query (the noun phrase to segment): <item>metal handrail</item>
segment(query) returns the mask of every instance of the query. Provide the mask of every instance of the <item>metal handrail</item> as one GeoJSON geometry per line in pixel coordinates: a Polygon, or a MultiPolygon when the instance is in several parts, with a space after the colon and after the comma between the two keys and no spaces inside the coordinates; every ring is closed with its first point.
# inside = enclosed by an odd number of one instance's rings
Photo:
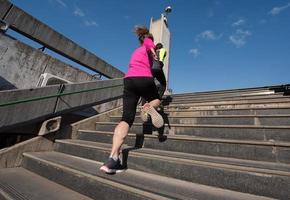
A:
{"type": "MultiPolygon", "coordinates": [[[[63,93],[61,92],[57,94],[51,95],[40,97],[31,98],[25,99],[14,101],[2,103],[0,103],[0,107],[8,106],[13,105],[24,103],[36,101],[41,100],[57,97],[65,96],[69,95],[82,93],[87,92],[97,91],[98,90],[112,88],[116,87],[123,86],[123,84],[119,84],[119,85],[103,87],[101,88],[96,88],[84,90],[77,91],[73,92],[69,92],[63,93]]],[[[61,85],[60,88],[63,88],[61,87],[65,85],[61,85]]]]}

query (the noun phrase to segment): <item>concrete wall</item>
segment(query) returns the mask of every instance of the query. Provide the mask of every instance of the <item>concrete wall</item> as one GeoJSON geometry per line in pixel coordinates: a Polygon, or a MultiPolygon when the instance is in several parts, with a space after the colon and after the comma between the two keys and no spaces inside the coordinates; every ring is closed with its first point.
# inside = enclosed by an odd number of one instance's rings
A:
{"type": "Polygon", "coordinates": [[[79,110],[93,106],[116,100],[121,98],[123,93],[123,79],[111,79],[109,80],[89,82],[85,83],[71,84],[55,86],[50,86],[39,88],[19,90],[14,90],[0,91],[0,111],[1,115],[0,120],[0,132],[22,125],[39,121],[44,120],[48,117],[56,116],[73,111],[79,110]],[[54,95],[58,94],[64,95],[58,97],[54,95]],[[13,105],[9,103],[14,102],[13,105]],[[32,102],[31,99],[35,99],[32,102]],[[23,101],[20,104],[19,101],[23,101]]]}
{"type": "Polygon", "coordinates": [[[8,13],[7,12],[12,5],[9,1],[4,0],[0,0],[0,6],[1,4],[0,9],[0,17],[1,19],[5,17],[4,16],[8,13]]]}
{"type": "Polygon", "coordinates": [[[120,78],[124,76],[124,73],[118,69],[114,67],[105,61],[77,44],[71,40],[35,18],[21,9],[14,5],[10,8],[8,0],[0,0],[0,5],[6,5],[0,11],[0,16],[2,16],[2,20],[6,21],[9,25],[10,28],[18,32],[39,43],[57,53],[80,64],[109,78],[120,78]]]}
{"type": "Polygon", "coordinates": [[[50,151],[54,150],[53,149],[53,141],[52,136],[47,136],[47,138],[40,136],[34,138],[15,145],[11,147],[4,149],[0,150],[0,169],[3,168],[7,168],[18,167],[21,165],[23,158],[23,153],[28,152],[50,151]]]}
{"type": "MultiPolygon", "coordinates": [[[[97,87],[110,86],[117,84],[122,85],[122,80],[118,80],[94,82],[88,82],[96,79],[85,72],[75,68],[42,52],[42,51],[25,44],[6,34],[1,32],[0,35],[0,90],[10,90],[6,92],[0,92],[0,104],[11,101],[39,97],[56,94],[59,90],[59,86],[55,86],[43,88],[35,88],[39,80],[40,75],[44,73],[49,73],[78,84],[66,85],[63,92],[72,92],[80,90],[92,89],[97,87]],[[10,89],[24,89],[20,91],[15,91],[10,89]]],[[[10,28],[25,36],[66,57],[78,63],[87,68],[100,73],[109,78],[123,77],[124,73],[117,69],[64,36],[11,3],[7,0],[0,0],[0,18],[9,24],[10,28]]],[[[104,89],[97,91],[52,98],[36,102],[32,102],[10,106],[0,106],[0,112],[2,116],[0,119],[0,129],[4,127],[10,127],[14,125],[37,119],[54,114],[62,114],[63,111],[73,111],[87,108],[96,113],[102,112],[113,106],[120,105],[120,100],[116,100],[122,96],[122,86],[114,88],[104,89]],[[88,106],[99,105],[93,108],[88,108],[88,106]]]]}
{"type": "Polygon", "coordinates": [[[56,75],[72,82],[84,82],[94,80],[91,75],[88,74],[48,55],[37,49],[31,47],[25,44],[2,33],[0,33],[0,90],[13,89],[25,89],[35,87],[42,73],[50,73],[56,75]]]}

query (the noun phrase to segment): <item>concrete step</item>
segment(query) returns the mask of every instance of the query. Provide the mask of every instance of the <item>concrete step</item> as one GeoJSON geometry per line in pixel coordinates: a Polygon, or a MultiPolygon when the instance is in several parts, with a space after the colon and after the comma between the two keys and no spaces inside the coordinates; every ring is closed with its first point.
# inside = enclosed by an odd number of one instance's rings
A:
{"type": "Polygon", "coordinates": [[[188,100],[184,101],[164,102],[162,102],[162,104],[170,107],[171,105],[175,106],[177,105],[182,107],[191,105],[192,106],[216,106],[225,105],[223,106],[232,105],[243,105],[248,104],[246,105],[259,104],[268,104],[271,106],[276,106],[277,104],[288,105],[289,105],[290,101],[290,98],[288,97],[280,97],[278,98],[256,99],[242,100],[244,99],[238,100],[231,100],[233,99],[225,100],[216,100],[218,101],[212,100],[192,101],[188,100]]]}
{"type": "Polygon", "coordinates": [[[120,173],[112,176],[106,175],[102,173],[98,170],[102,163],[97,161],[82,158],[73,156],[66,154],[54,152],[50,152],[43,154],[36,153],[30,154],[28,158],[29,162],[33,162],[37,161],[41,163],[48,163],[43,169],[48,169],[52,171],[57,170],[50,166],[48,166],[52,163],[84,173],[89,175],[95,177],[103,178],[109,181],[126,186],[134,187],[135,189],[150,192],[155,194],[155,197],[161,196],[163,200],[167,197],[169,199],[256,199],[264,199],[266,197],[257,196],[211,187],[190,182],[148,173],[131,169],[126,170],[124,173],[120,173]]]}
{"type": "Polygon", "coordinates": [[[98,170],[96,164],[89,161],[89,160],[78,158],[80,159],[75,159],[67,155],[53,152],[42,152],[38,153],[24,153],[24,158],[23,167],[33,172],[53,181],[57,183],[65,186],[75,191],[90,197],[94,199],[105,199],[109,200],[114,199],[120,199],[124,200],[131,199],[159,199],[164,200],[171,199],[169,198],[130,186],[118,183],[110,180],[106,177],[100,177],[95,174],[98,170]],[[86,171],[90,169],[90,172],[86,171]]]}
{"type": "Polygon", "coordinates": [[[199,100],[222,99],[259,99],[276,98],[280,98],[287,97],[287,96],[281,93],[267,92],[269,93],[262,93],[254,94],[256,93],[246,94],[239,94],[239,93],[231,95],[221,95],[203,96],[191,96],[177,97],[169,96],[171,97],[162,98],[162,100],[167,101],[171,101],[180,100],[180,101],[189,99],[192,100],[199,100]]]}
{"type": "Polygon", "coordinates": [[[259,108],[281,108],[290,107],[290,101],[285,101],[265,102],[256,101],[258,102],[237,101],[234,101],[232,102],[216,102],[204,103],[200,103],[176,104],[172,104],[164,106],[164,109],[181,109],[179,110],[186,109],[194,109],[198,110],[211,109],[247,109],[254,108],[252,109],[259,108]]]}
{"type": "Polygon", "coordinates": [[[192,94],[185,93],[177,95],[175,94],[168,96],[164,96],[163,100],[164,99],[169,98],[175,98],[173,99],[182,98],[193,98],[198,97],[196,98],[204,97],[202,98],[220,97],[226,97],[243,96],[252,96],[265,95],[278,94],[283,95],[283,93],[275,93],[275,91],[267,90],[261,90],[257,91],[243,91],[237,92],[219,93],[203,93],[205,94],[197,93],[190,93],[192,94]]]}
{"type": "MultiPolygon", "coordinates": [[[[290,114],[290,107],[284,107],[276,108],[278,107],[257,108],[246,108],[226,109],[222,108],[218,109],[200,109],[198,110],[194,108],[190,108],[184,109],[177,107],[171,107],[168,109],[166,109],[165,114],[164,112],[164,111],[159,113],[163,113],[164,113],[164,115],[169,117],[178,116],[190,117],[199,116],[206,116],[227,115],[285,115],[290,114]]],[[[140,115],[140,112],[137,112],[136,115],[140,115]]]]}
{"type": "Polygon", "coordinates": [[[276,99],[280,99],[287,98],[287,96],[283,96],[282,94],[266,94],[260,95],[262,94],[256,95],[243,95],[235,94],[237,95],[227,96],[216,96],[204,97],[200,96],[192,97],[188,96],[182,97],[175,97],[163,99],[163,102],[185,102],[189,101],[190,102],[199,102],[218,101],[237,100],[257,100],[276,99]]]}
{"type": "Polygon", "coordinates": [[[233,109],[245,109],[270,108],[281,108],[290,107],[290,102],[288,101],[284,102],[269,102],[263,103],[265,102],[249,103],[239,103],[241,102],[229,103],[225,102],[221,103],[221,102],[211,104],[205,103],[207,104],[172,104],[165,106],[164,107],[164,111],[175,109],[182,110],[189,109],[202,110],[206,110],[233,109]]]}
{"type": "MultiPolygon", "coordinates": [[[[247,193],[275,198],[284,199],[290,198],[290,192],[288,188],[290,187],[290,173],[282,171],[236,166],[234,165],[222,164],[172,157],[164,155],[159,155],[152,152],[150,154],[141,152],[137,149],[133,147],[124,146],[123,153],[123,162],[130,169],[138,170],[150,173],[169,177],[200,184],[247,193]]],[[[70,143],[62,142],[57,141],[57,150],[61,152],[90,159],[106,160],[110,153],[110,146],[106,144],[95,143],[90,145],[81,144],[80,146],[76,141],[74,144],[70,143]]]]}
{"type": "MultiPolygon", "coordinates": [[[[223,125],[251,125],[274,126],[290,126],[290,114],[288,115],[234,115],[230,115],[208,116],[197,116],[193,117],[181,116],[173,116],[175,117],[167,116],[164,112],[163,118],[164,118],[166,123],[173,124],[189,124],[196,125],[200,124],[223,125]]],[[[121,120],[121,116],[110,116],[110,122],[118,122],[121,120]]],[[[140,117],[141,116],[136,116],[134,122],[139,123],[143,123],[143,122],[140,117]]]]}
{"type": "MultiPolygon", "coordinates": [[[[125,142],[132,146],[140,146],[148,148],[155,149],[177,152],[193,154],[201,156],[224,157],[227,159],[231,158],[249,160],[256,161],[273,162],[275,165],[284,163],[288,165],[290,162],[290,143],[282,142],[274,142],[260,141],[246,140],[244,141],[236,140],[214,139],[208,138],[181,136],[171,136],[169,135],[160,137],[156,135],[137,135],[133,133],[130,133],[125,142]]],[[[80,130],[78,133],[78,139],[88,141],[99,142],[111,144],[112,142],[112,132],[98,131],[80,130]]],[[[285,167],[286,171],[290,171],[289,167],[285,167]]]]}
{"type": "Polygon", "coordinates": [[[262,87],[258,88],[245,88],[239,89],[221,90],[212,91],[200,92],[191,92],[187,93],[173,94],[170,96],[174,97],[191,96],[212,95],[216,95],[239,94],[243,94],[260,93],[264,93],[273,92],[273,90],[270,90],[269,87],[262,87]]]}
{"type": "Polygon", "coordinates": [[[24,200],[93,200],[86,196],[80,194],[76,192],[61,185],[55,183],[23,168],[7,168],[0,170],[0,200],[1,198],[1,190],[2,192],[3,199],[24,200]]]}
{"type": "MultiPolygon", "coordinates": [[[[187,135],[195,137],[213,138],[220,139],[248,140],[267,141],[290,141],[290,126],[260,126],[238,125],[203,125],[181,124],[166,124],[163,128],[157,129],[150,124],[146,123],[134,123],[130,129],[131,132],[138,134],[149,134],[156,133],[154,134],[173,135],[187,135]]],[[[101,131],[105,131],[112,132],[118,123],[114,122],[96,122],[96,130],[101,131]]]]}

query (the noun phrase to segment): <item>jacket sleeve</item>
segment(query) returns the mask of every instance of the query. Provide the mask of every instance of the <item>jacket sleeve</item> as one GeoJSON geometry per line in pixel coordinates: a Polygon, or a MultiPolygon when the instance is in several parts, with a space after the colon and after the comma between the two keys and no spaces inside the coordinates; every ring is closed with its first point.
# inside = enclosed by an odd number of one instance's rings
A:
{"type": "Polygon", "coordinates": [[[153,48],[154,50],[155,46],[153,42],[150,38],[145,38],[143,44],[145,47],[147,51],[148,51],[153,48]]]}

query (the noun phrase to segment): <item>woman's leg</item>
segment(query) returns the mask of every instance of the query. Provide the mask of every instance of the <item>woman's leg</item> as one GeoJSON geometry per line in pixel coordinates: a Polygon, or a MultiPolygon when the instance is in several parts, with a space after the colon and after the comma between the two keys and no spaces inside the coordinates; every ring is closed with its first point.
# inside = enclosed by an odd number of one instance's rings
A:
{"type": "Polygon", "coordinates": [[[124,170],[122,165],[121,167],[121,163],[119,159],[119,155],[121,147],[129,131],[130,126],[132,125],[135,117],[137,104],[140,97],[134,93],[131,88],[134,87],[130,79],[124,79],[124,84],[123,105],[123,114],[122,119],[118,125],[115,128],[113,137],[111,153],[109,158],[107,162],[106,162],[101,166],[100,170],[106,173],[113,173],[124,170]]]}
{"type": "Polygon", "coordinates": [[[112,148],[110,156],[111,157],[116,160],[117,160],[119,155],[120,149],[124,141],[124,140],[128,133],[130,128],[128,123],[124,121],[121,121],[116,127],[114,131],[113,141],[112,144],[112,148]]]}
{"type": "Polygon", "coordinates": [[[110,156],[114,158],[115,159],[117,159],[119,155],[120,149],[128,133],[130,128],[134,121],[135,117],[137,104],[140,97],[139,95],[135,94],[134,89],[134,82],[130,79],[125,79],[124,82],[123,106],[123,111],[122,118],[118,125],[115,127],[113,139],[112,144],[112,148],[110,156]]]}
{"type": "Polygon", "coordinates": [[[165,75],[162,69],[160,70],[155,70],[153,74],[154,74],[154,76],[158,81],[161,84],[158,87],[158,92],[160,100],[163,96],[166,89],[166,80],[165,75]]]}
{"type": "Polygon", "coordinates": [[[163,126],[164,125],[164,121],[162,117],[156,110],[160,104],[161,102],[159,98],[158,92],[153,78],[148,78],[144,84],[145,86],[145,83],[147,87],[142,90],[141,91],[141,96],[149,103],[145,103],[142,109],[141,115],[145,115],[144,116],[140,118],[143,118],[148,120],[145,120],[141,119],[145,122],[149,120],[147,116],[150,115],[152,122],[153,125],[157,128],[159,128],[163,126]]]}

